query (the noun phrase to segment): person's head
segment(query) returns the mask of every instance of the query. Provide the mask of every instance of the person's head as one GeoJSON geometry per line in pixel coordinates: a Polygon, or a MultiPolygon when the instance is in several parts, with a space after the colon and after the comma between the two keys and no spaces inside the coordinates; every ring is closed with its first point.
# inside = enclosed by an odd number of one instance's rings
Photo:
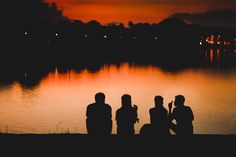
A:
{"type": "Polygon", "coordinates": [[[105,103],[105,94],[100,92],[96,94],[95,97],[95,101],[98,103],[105,103]]]}
{"type": "Polygon", "coordinates": [[[155,96],[154,101],[155,101],[155,105],[156,107],[160,107],[163,106],[163,97],[161,96],[155,96]]]}
{"type": "Polygon", "coordinates": [[[178,107],[179,106],[183,106],[185,101],[185,97],[182,95],[179,95],[175,96],[175,98],[174,105],[178,107]]]}
{"type": "Polygon", "coordinates": [[[131,96],[127,94],[124,94],[121,98],[122,103],[122,107],[130,107],[132,103],[131,102],[131,96]]]}

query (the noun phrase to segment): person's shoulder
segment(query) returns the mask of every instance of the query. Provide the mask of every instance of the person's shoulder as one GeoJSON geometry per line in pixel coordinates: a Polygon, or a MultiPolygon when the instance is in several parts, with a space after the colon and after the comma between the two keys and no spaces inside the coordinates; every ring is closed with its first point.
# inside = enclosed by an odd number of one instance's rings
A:
{"type": "Polygon", "coordinates": [[[115,111],[118,113],[122,111],[122,108],[119,108],[115,111]]]}
{"type": "Polygon", "coordinates": [[[192,111],[191,107],[187,106],[185,106],[185,108],[186,112],[187,112],[191,113],[192,111]]]}
{"type": "Polygon", "coordinates": [[[192,110],[191,107],[187,106],[185,106],[185,109],[190,110],[192,110]]]}
{"type": "Polygon", "coordinates": [[[190,106],[186,106],[186,108],[191,109],[191,107],[190,106]]]}
{"type": "Polygon", "coordinates": [[[154,106],[153,108],[151,108],[149,109],[149,113],[151,113],[155,111],[156,110],[154,106]]]}
{"type": "Polygon", "coordinates": [[[89,113],[92,111],[96,110],[95,103],[91,103],[93,104],[89,104],[87,107],[86,112],[89,113]]]}
{"type": "Polygon", "coordinates": [[[137,112],[137,108],[133,107],[130,109],[134,112],[137,112]]]}
{"type": "Polygon", "coordinates": [[[179,107],[174,107],[173,112],[178,112],[179,111],[179,107]]]}
{"type": "Polygon", "coordinates": [[[105,106],[107,109],[111,109],[111,106],[109,104],[105,104],[105,106]]]}
{"type": "Polygon", "coordinates": [[[154,107],[152,108],[150,108],[149,111],[153,111],[157,108],[154,107]]]}
{"type": "Polygon", "coordinates": [[[164,107],[163,106],[162,110],[167,113],[169,111],[164,107]]]}
{"type": "Polygon", "coordinates": [[[88,110],[89,108],[93,108],[94,105],[95,107],[95,103],[92,103],[87,106],[88,110]]]}

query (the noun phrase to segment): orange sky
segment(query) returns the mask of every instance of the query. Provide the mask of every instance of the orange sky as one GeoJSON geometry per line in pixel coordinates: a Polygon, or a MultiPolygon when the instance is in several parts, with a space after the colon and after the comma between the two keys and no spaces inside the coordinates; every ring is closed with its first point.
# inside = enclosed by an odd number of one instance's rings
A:
{"type": "Polygon", "coordinates": [[[96,20],[102,23],[102,24],[106,24],[112,22],[122,22],[126,24],[130,21],[137,22],[146,22],[153,23],[158,22],[163,19],[176,12],[198,12],[205,11],[211,9],[231,8],[236,6],[235,0],[45,0],[46,2],[50,2],[54,1],[57,3],[58,7],[64,10],[64,15],[72,19],[79,19],[85,22],[91,21],[92,20],[96,20]]]}

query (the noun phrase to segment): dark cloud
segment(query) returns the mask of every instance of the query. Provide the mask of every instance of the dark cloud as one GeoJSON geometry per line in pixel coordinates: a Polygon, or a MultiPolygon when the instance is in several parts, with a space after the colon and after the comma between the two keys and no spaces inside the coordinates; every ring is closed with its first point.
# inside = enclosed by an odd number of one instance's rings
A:
{"type": "Polygon", "coordinates": [[[201,13],[196,13],[192,14],[188,13],[176,13],[171,16],[176,17],[189,22],[201,25],[202,26],[213,27],[217,26],[223,27],[227,27],[232,28],[236,30],[236,11],[230,10],[217,10],[213,11],[209,11],[201,13]]]}

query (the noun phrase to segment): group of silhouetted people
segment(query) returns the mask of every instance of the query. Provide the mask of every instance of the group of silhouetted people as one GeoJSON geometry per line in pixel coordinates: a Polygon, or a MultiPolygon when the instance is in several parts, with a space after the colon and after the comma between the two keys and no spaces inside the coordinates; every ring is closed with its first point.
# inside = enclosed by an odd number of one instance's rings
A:
{"type": "MultiPolygon", "coordinates": [[[[192,111],[190,107],[189,107],[184,104],[185,100],[184,96],[180,95],[176,95],[174,103],[175,107],[172,112],[173,101],[168,104],[169,112],[163,105],[163,100],[164,100],[162,96],[157,96],[154,98],[155,106],[149,110],[150,118],[150,124],[146,124],[141,128],[140,133],[142,135],[154,136],[158,136],[162,137],[170,135],[170,129],[177,135],[193,135],[193,126],[192,121],[194,120],[194,116],[192,111]],[[175,120],[176,124],[171,121],[175,120]]],[[[87,131],[89,135],[110,135],[112,131],[112,110],[110,105],[105,103],[105,97],[104,93],[97,93],[95,96],[95,103],[88,105],[86,113],[87,118],[86,123],[87,131]]],[[[116,111],[117,133],[119,135],[127,136],[136,134],[134,127],[135,123],[139,122],[138,114],[137,112],[138,108],[136,105],[132,105],[131,96],[125,93],[121,98],[121,102],[122,106],[116,111]]]]}

